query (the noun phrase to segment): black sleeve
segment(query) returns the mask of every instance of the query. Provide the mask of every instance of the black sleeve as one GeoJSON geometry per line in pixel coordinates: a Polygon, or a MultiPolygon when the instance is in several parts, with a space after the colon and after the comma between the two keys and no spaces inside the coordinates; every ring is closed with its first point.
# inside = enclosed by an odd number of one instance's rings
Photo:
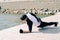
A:
{"type": "Polygon", "coordinates": [[[32,31],[32,24],[33,26],[32,20],[31,22],[28,18],[27,20],[27,24],[30,32],[32,31]]]}

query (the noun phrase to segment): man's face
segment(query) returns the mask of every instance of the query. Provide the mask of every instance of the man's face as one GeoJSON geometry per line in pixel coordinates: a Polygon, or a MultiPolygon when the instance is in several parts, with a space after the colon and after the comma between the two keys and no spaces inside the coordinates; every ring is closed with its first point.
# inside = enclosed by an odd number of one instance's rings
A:
{"type": "Polygon", "coordinates": [[[22,15],[20,19],[23,21],[26,21],[27,20],[27,16],[26,15],[22,15]]]}
{"type": "Polygon", "coordinates": [[[20,21],[20,22],[24,23],[28,20],[27,19],[26,17],[25,19],[20,21]]]}
{"type": "Polygon", "coordinates": [[[26,18],[23,20],[21,21],[26,21],[28,19],[26,18]]]}

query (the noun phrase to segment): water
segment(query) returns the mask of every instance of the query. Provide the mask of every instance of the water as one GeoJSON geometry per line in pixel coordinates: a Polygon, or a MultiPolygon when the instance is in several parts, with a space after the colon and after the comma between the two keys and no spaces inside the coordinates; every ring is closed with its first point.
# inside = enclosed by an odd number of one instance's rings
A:
{"type": "MultiPolygon", "coordinates": [[[[6,14],[0,13],[0,30],[6,29],[12,27],[16,26],[17,25],[21,25],[22,23],[20,20],[20,16],[23,14],[18,15],[16,14],[6,14]]],[[[46,17],[47,17],[47,15],[43,16],[38,14],[37,16],[41,18],[46,17]]]]}
{"type": "Polygon", "coordinates": [[[21,24],[20,19],[20,15],[8,14],[2,14],[4,13],[0,14],[0,30],[5,29],[11,27],[18,25],[20,25],[21,24]]]}

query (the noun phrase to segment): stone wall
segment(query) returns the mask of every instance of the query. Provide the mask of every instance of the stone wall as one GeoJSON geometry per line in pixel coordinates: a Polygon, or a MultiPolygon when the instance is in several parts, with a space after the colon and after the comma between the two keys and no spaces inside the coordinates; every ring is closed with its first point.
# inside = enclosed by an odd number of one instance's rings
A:
{"type": "Polygon", "coordinates": [[[34,8],[39,9],[43,8],[56,9],[60,9],[60,1],[56,0],[45,0],[47,1],[43,0],[38,0],[40,1],[22,1],[14,2],[10,2],[0,3],[0,5],[4,8],[17,9],[21,9],[23,8],[26,9],[24,8],[29,9],[34,8]]]}

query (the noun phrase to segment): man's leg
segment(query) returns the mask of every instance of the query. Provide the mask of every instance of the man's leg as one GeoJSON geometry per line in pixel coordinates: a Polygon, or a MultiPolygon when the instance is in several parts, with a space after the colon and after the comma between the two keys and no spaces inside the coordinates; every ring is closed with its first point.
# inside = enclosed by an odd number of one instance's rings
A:
{"type": "Polygon", "coordinates": [[[32,31],[32,27],[33,23],[29,20],[27,20],[27,23],[29,30],[30,33],[32,31]]]}
{"type": "Polygon", "coordinates": [[[53,25],[54,23],[55,27],[56,27],[58,23],[59,22],[41,22],[41,23],[38,27],[44,28],[42,27],[53,25]]]}
{"type": "Polygon", "coordinates": [[[51,22],[47,24],[52,25],[53,25],[53,23],[56,28],[58,23],[59,22],[51,22]]]}

